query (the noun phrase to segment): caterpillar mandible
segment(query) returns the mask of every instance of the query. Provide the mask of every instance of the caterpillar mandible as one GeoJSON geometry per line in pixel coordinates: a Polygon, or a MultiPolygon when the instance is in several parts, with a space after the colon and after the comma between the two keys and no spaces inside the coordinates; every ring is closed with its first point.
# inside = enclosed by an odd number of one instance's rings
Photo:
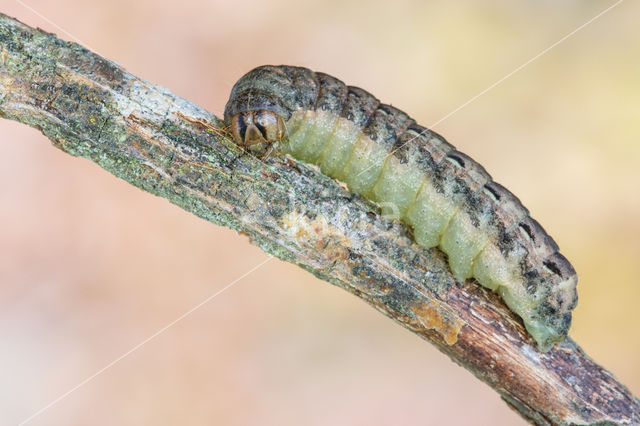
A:
{"type": "Polygon", "coordinates": [[[383,212],[392,205],[402,221],[411,227],[416,242],[425,248],[438,247],[447,254],[450,268],[457,280],[473,278],[483,286],[497,292],[512,311],[522,318],[526,329],[542,351],[547,351],[567,336],[573,310],[577,303],[577,274],[569,262],[558,250],[558,246],[514,195],[492,179],[482,166],[466,155],[458,151],[440,135],[419,125],[402,111],[379,101],[365,90],[350,86],[329,75],[294,66],[261,66],[245,74],[234,86],[224,112],[225,121],[231,128],[235,143],[261,155],[276,149],[295,158],[318,166],[323,173],[347,184],[349,190],[383,206],[383,212]]]}

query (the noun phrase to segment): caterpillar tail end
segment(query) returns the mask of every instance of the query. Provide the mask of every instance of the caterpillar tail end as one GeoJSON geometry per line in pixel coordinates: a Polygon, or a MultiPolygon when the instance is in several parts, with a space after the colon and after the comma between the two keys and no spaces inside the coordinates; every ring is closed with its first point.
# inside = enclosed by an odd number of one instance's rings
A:
{"type": "Polygon", "coordinates": [[[571,326],[572,314],[569,312],[561,314],[532,319],[525,319],[524,324],[526,329],[536,342],[538,349],[542,352],[547,352],[552,349],[555,344],[561,342],[567,337],[570,326],[571,326]]]}

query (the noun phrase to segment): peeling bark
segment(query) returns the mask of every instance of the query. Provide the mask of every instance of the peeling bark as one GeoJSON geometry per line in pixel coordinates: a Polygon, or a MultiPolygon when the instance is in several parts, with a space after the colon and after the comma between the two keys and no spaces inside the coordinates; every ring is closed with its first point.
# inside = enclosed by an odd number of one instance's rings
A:
{"type": "Polygon", "coordinates": [[[546,354],[538,352],[522,325],[497,296],[473,282],[455,283],[441,252],[436,249],[426,250],[413,243],[404,225],[381,218],[375,205],[347,192],[341,185],[306,165],[286,157],[270,158],[266,163],[243,153],[231,142],[220,119],[163,88],[127,73],[124,69],[78,45],[57,39],[54,35],[27,26],[0,13],[0,116],[37,128],[60,149],[72,155],[90,159],[119,178],[163,198],[215,224],[226,226],[248,235],[263,250],[283,260],[297,264],[320,278],[347,290],[434,345],[460,365],[494,388],[513,409],[535,424],[640,424],[640,402],[614,376],[593,361],[569,338],[546,354]]]}

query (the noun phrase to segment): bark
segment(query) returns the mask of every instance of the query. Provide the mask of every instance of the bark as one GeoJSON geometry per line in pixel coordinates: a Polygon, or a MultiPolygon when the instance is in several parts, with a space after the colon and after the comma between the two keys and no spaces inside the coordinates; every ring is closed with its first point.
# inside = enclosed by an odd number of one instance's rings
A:
{"type": "Polygon", "coordinates": [[[72,155],[90,159],[114,175],[142,189],[165,198],[184,209],[215,224],[230,227],[247,235],[263,250],[283,260],[295,263],[320,278],[351,292],[433,345],[496,390],[510,406],[535,424],[640,424],[640,402],[609,372],[590,359],[573,340],[568,339],[547,353],[539,353],[518,320],[497,297],[474,282],[456,283],[440,250],[426,250],[412,242],[406,226],[381,218],[376,206],[346,191],[341,185],[308,166],[285,156],[276,156],[265,162],[244,153],[231,142],[221,119],[159,86],[127,73],[122,67],[79,46],[0,14],[0,116],[36,127],[60,149],[72,155]]]}

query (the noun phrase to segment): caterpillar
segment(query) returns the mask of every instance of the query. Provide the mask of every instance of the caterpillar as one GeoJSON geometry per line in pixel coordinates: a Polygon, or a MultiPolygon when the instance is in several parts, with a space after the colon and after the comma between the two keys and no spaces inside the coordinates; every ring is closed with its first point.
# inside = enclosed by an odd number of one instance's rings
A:
{"type": "Polygon", "coordinates": [[[348,86],[330,75],[295,66],[259,66],[241,77],[234,86],[224,112],[225,123],[230,127],[235,143],[253,153],[264,155],[275,150],[319,167],[322,173],[345,183],[350,190],[380,205],[383,214],[394,210],[398,217],[412,229],[415,242],[425,248],[438,247],[447,255],[451,271],[458,281],[473,278],[484,287],[497,292],[508,307],[519,316],[540,350],[546,352],[567,336],[577,299],[577,274],[567,259],[560,253],[557,245],[514,194],[493,180],[481,165],[457,149],[437,133],[419,125],[404,112],[392,106],[380,103],[373,95],[358,87],[348,86]]]}

